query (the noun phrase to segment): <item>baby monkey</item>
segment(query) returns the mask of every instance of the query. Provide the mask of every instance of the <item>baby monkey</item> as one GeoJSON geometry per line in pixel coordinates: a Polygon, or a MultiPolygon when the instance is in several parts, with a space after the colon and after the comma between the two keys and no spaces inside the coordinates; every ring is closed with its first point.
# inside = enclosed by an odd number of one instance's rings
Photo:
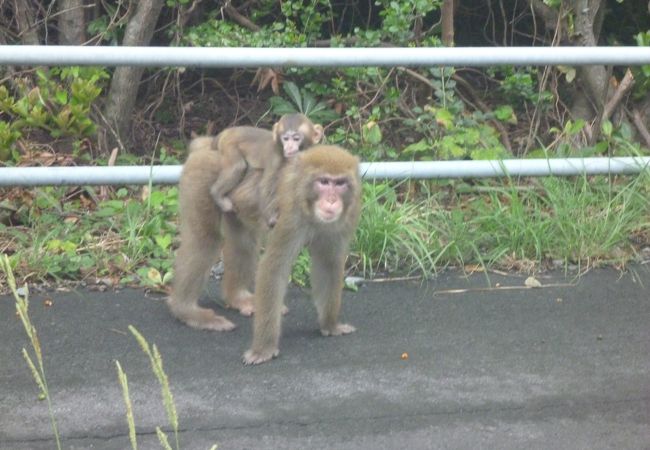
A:
{"type": "Polygon", "coordinates": [[[304,114],[284,114],[274,125],[271,132],[257,128],[245,126],[229,128],[223,131],[213,139],[211,145],[219,154],[219,165],[215,181],[210,188],[210,194],[223,213],[233,211],[233,203],[228,195],[243,179],[248,170],[262,170],[262,177],[259,186],[259,198],[263,216],[269,226],[273,226],[277,220],[277,208],[274,194],[278,172],[285,161],[297,155],[299,151],[304,150],[320,142],[323,136],[323,126],[312,123],[304,114]]]}

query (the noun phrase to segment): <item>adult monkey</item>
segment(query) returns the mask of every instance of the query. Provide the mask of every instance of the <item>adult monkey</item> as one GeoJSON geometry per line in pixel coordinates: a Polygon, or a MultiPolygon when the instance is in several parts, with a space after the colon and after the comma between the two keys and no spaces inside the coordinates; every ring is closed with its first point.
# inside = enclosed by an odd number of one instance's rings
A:
{"type": "Polygon", "coordinates": [[[274,125],[271,132],[272,138],[269,138],[268,131],[248,126],[228,128],[214,138],[208,137],[194,139],[190,145],[190,151],[196,148],[208,145],[219,153],[220,159],[214,182],[210,188],[210,192],[219,208],[224,212],[233,211],[233,204],[228,195],[241,181],[248,170],[263,170],[259,186],[259,197],[264,217],[269,225],[274,225],[277,218],[277,210],[274,193],[277,174],[283,164],[299,152],[320,142],[323,136],[323,126],[312,123],[305,115],[297,113],[284,115],[274,125]]]}
{"type": "MultiPolygon", "coordinates": [[[[198,302],[207,280],[210,268],[217,261],[222,240],[224,269],[222,284],[223,297],[228,306],[238,310],[245,316],[253,313],[252,290],[259,250],[258,238],[265,228],[263,221],[270,221],[275,214],[273,196],[263,203],[270,190],[275,190],[273,177],[267,179],[271,170],[277,170],[273,165],[268,171],[261,167],[248,167],[246,173],[237,178],[236,186],[227,194],[236,207],[236,213],[224,213],[217,205],[211,193],[219,177],[226,175],[229,169],[225,164],[222,153],[235,152],[234,146],[249,149],[252,153],[256,147],[260,152],[259,158],[265,153],[272,159],[276,153],[275,135],[281,140],[286,135],[276,128],[276,133],[251,127],[235,127],[224,131],[217,138],[199,137],[190,143],[190,153],[183,167],[179,184],[180,239],[181,243],[176,255],[174,280],[171,294],[167,302],[172,314],[180,320],[193,328],[221,331],[231,330],[236,326],[224,317],[216,314],[212,309],[200,307],[198,302]]],[[[289,131],[298,122],[290,121],[282,131],[289,131]]]]}
{"type": "Polygon", "coordinates": [[[255,282],[253,339],[251,347],[243,356],[244,364],[260,364],[278,355],[282,313],[287,285],[293,263],[304,246],[309,248],[311,259],[311,277],[312,295],[317,311],[321,333],[326,336],[347,334],[356,330],[353,326],[338,322],[344,275],[344,266],[349,244],[357,225],[361,207],[361,188],[358,159],[339,147],[322,145],[317,145],[301,153],[290,161],[282,170],[278,186],[279,220],[269,235],[265,251],[261,259],[255,282]]]}

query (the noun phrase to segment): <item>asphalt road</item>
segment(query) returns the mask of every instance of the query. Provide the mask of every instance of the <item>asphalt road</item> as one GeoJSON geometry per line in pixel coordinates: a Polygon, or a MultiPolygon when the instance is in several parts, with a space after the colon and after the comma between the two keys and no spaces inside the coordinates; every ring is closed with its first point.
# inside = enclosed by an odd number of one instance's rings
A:
{"type": "MultiPolygon", "coordinates": [[[[180,449],[208,449],[215,443],[225,449],[650,449],[650,266],[637,266],[625,273],[610,269],[593,270],[577,280],[558,274],[538,278],[546,287],[534,289],[509,289],[523,286],[525,277],[489,274],[493,289],[487,289],[486,274],[443,273],[424,285],[419,282],[370,283],[345,294],[343,317],[359,330],[350,336],[322,338],[316,330],[315,313],[306,291],[290,288],[280,357],[262,366],[246,367],[239,361],[251,338],[251,321],[228,310],[223,313],[240,326],[230,333],[194,332],[170,317],[161,298],[135,290],[105,293],[84,291],[32,295],[30,313],[40,337],[54,412],[65,449],[130,449],[124,404],[114,362],[119,360],[128,377],[140,449],[161,448],[154,431],[157,425],[169,430],[159,386],[147,358],[127,329],[130,323],[159,348],[178,410],[180,449]]],[[[0,449],[55,449],[46,403],[38,400],[38,391],[20,351],[29,345],[10,297],[0,297],[0,449]]]]}

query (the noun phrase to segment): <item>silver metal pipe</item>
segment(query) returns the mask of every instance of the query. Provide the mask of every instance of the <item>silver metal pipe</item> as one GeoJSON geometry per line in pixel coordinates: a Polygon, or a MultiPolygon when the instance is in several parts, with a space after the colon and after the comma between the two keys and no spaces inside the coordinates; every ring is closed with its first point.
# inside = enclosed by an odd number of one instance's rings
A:
{"type": "MultiPolygon", "coordinates": [[[[650,169],[650,157],[631,157],[609,158],[600,157],[594,158],[540,159],[524,159],[472,161],[395,162],[361,163],[360,172],[365,179],[400,179],[407,178],[418,179],[441,178],[474,178],[515,176],[566,176],[586,174],[633,174],[650,169]]],[[[182,166],[178,165],[168,166],[116,166],[108,167],[86,166],[62,167],[8,167],[0,168],[0,186],[86,185],[145,185],[150,183],[157,184],[174,184],[178,182],[182,166]]]]}
{"type": "Polygon", "coordinates": [[[151,182],[155,184],[176,184],[179,179],[182,166],[178,165],[170,165],[168,166],[95,166],[19,167],[8,167],[0,168],[0,186],[26,186],[69,185],[145,185],[151,182]]]}
{"type": "Polygon", "coordinates": [[[79,65],[173,67],[252,67],[269,66],[342,67],[375,66],[473,66],[510,65],[586,65],[603,64],[624,66],[650,64],[650,47],[455,47],[451,48],[435,47],[405,48],[401,47],[377,48],[282,48],[166,47],[52,46],[0,45],[0,65],[79,65]]]}
{"type": "Polygon", "coordinates": [[[361,172],[364,178],[375,179],[387,178],[391,179],[408,178],[420,179],[433,178],[475,178],[516,176],[568,176],[586,174],[590,175],[601,174],[628,174],[639,173],[650,168],[650,157],[625,157],[615,158],[593,157],[587,158],[543,159],[520,159],[498,160],[410,162],[373,163],[362,165],[361,172]]]}

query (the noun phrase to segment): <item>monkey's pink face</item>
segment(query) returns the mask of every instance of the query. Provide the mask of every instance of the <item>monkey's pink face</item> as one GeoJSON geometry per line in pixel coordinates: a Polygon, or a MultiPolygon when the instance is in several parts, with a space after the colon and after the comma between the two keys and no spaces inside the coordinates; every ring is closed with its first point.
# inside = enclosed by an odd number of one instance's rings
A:
{"type": "Polygon", "coordinates": [[[314,204],[314,213],[317,219],[324,223],[330,223],[338,220],[343,212],[344,208],[344,195],[349,189],[349,182],[347,178],[343,177],[322,176],[314,181],[314,188],[318,195],[316,202],[314,204]]]}
{"type": "Polygon", "coordinates": [[[290,158],[296,155],[299,151],[302,144],[304,138],[301,132],[292,131],[288,131],[281,135],[281,140],[283,147],[283,153],[285,158],[290,158]]]}

